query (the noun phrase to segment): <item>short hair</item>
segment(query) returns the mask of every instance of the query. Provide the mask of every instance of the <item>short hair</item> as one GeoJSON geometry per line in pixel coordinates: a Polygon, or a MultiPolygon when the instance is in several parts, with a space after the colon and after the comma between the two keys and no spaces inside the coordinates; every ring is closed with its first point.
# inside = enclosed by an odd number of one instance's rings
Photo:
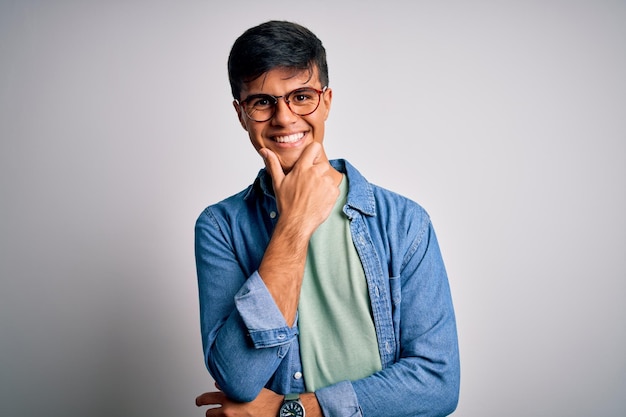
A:
{"type": "Polygon", "coordinates": [[[234,43],[228,59],[228,73],[233,97],[238,100],[245,83],[253,81],[265,73],[276,68],[284,68],[298,70],[309,70],[312,77],[315,66],[323,87],[328,85],[328,70],[325,50],[320,39],[308,29],[298,24],[285,21],[269,21],[246,30],[234,43]]]}

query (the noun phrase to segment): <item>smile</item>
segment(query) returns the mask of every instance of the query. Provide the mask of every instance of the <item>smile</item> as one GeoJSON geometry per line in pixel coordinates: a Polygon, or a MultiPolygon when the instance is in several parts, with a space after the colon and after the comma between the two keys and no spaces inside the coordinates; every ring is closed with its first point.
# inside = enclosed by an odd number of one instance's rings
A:
{"type": "Polygon", "coordinates": [[[279,143],[294,143],[300,140],[305,136],[304,132],[299,132],[301,133],[297,133],[285,136],[275,136],[274,135],[273,140],[279,143]]]}

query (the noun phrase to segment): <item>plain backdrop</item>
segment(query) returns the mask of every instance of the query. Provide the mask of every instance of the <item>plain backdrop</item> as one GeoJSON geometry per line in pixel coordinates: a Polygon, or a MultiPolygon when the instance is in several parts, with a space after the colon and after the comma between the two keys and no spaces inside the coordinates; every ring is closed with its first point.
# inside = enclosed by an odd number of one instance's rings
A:
{"type": "Polygon", "coordinates": [[[174,417],[204,415],[194,404],[195,396],[214,387],[202,360],[193,247],[193,225],[202,208],[247,187],[262,164],[234,116],[225,65],[232,42],[247,28],[270,19],[288,19],[306,25],[320,37],[327,48],[334,99],[326,136],[328,155],[348,158],[369,180],[419,201],[431,214],[446,261],[458,319],[462,366],[461,398],[455,416],[590,416],[617,417],[626,414],[626,1],[336,1],[0,1],[0,415],[4,417],[129,416],[174,417]]]}

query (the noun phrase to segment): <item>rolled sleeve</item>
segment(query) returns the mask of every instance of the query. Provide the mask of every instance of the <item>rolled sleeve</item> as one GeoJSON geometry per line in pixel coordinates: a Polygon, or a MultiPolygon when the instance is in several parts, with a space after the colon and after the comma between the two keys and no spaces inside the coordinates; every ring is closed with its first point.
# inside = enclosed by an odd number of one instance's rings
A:
{"type": "Polygon", "coordinates": [[[290,328],[287,324],[282,314],[278,308],[258,272],[254,272],[252,276],[247,280],[235,296],[235,305],[244,323],[248,330],[249,335],[255,348],[261,348],[274,347],[289,343],[297,336],[297,327],[290,328]]]}
{"type": "Polygon", "coordinates": [[[324,416],[358,417],[362,417],[363,415],[359,405],[357,397],[352,385],[349,381],[344,381],[316,391],[315,394],[322,410],[324,416]]]}

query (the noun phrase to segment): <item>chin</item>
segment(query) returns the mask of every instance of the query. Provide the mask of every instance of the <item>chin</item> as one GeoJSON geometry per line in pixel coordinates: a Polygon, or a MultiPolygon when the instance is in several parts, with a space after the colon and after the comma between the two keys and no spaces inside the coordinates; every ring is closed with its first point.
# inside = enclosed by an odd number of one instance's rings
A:
{"type": "Polygon", "coordinates": [[[279,157],[280,164],[284,172],[286,173],[292,170],[292,169],[297,162],[301,155],[301,152],[299,152],[295,155],[290,155],[286,157],[279,157]]]}
{"type": "Polygon", "coordinates": [[[282,163],[281,164],[282,169],[285,174],[289,173],[292,169],[294,165],[295,164],[291,164],[287,165],[282,163]]]}

